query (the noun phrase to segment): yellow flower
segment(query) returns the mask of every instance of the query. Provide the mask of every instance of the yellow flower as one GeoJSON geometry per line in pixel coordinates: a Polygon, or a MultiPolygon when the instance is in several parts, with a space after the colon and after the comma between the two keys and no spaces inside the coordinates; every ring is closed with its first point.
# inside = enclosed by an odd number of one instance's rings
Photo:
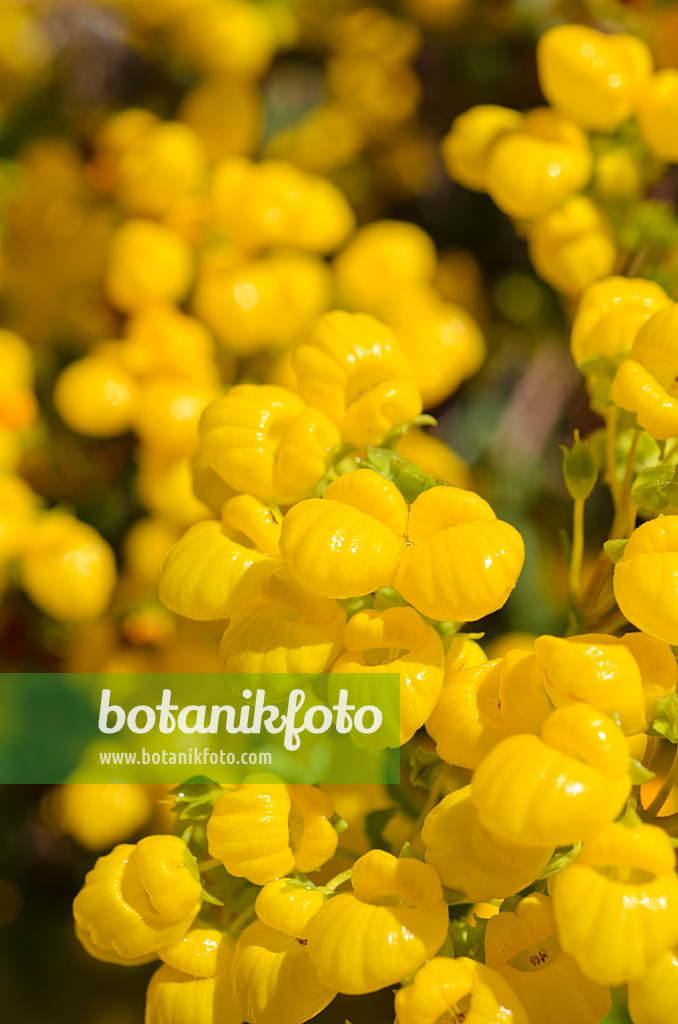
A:
{"type": "Polygon", "coordinates": [[[501,976],[483,964],[465,957],[454,958],[435,957],[418,970],[412,983],[401,988],[395,995],[395,1008],[398,1024],[438,1024],[443,1021],[455,1024],[466,1021],[470,1024],[528,1024],[528,1019],[517,997],[501,976]]]}
{"type": "Polygon", "coordinates": [[[255,906],[257,917],[266,925],[281,931],[285,934],[296,938],[305,936],[308,925],[325,901],[325,896],[318,888],[301,887],[296,884],[292,885],[288,879],[280,878],[266,883],[257,895],[255,906]]]}
{"type": "Polygon", "coordinates": [[[542,279],[567,295],[577,296],[590,284],[611,274],[616,260],[616,251],[611,230],[600,211],[586,196],[571,196],[544,218],[536,222],[529,234],[529,254],[535,270],[542,279]]]}
{"type": "Polygon", "coordinates": [[[398,673],[400,677],[399,705],[400,721],[398,747],[408,741],[425,722],[436,704],[443,682],[444,649],[438,633],[425,622],[412,607],[395,607],[381,612],[369,610],[359,612],[350,619],[343,632],[343,643],[347,650],[331,667],[331,688],[350,686],[350,681],[343,680],[342,675],[357,673],[362,677],[358,688],[362,702],[379,704],[379,700],[370,698],[369,685],[364,678],[371,673],[398,673]]]}
{"type": "Polygon", "coordinates": [[[352,874],[353,892],[339,894],[330,898],[312,919],[307,930],[309,955],[323,984],[347,994],[361,994],[377,990],[396,983],[436,953],[444,941],[448,927],[448,911],[437,875],[432,867],[414,859],[398,859],[381,850],[372,850],[355,861],[352,874]]]}
{"type": "Polygon", "coordinates": [[[414,463],[426,474],[430,473],[437,479],[468,490],[471,485],[471,474],[468,466],[458,454],[443,441],[422,429],[411,426],[394,444],[394,449],[406,459],[414,463]]]}
{"type": "Polygon", "coordinates": [[[433,408],[452,394],[463,381],[477,372],[485,359],[486,349],[483,336],[476,322],[465,309],[442,300],[432,288],[409,289],[399,299],[394,298],[391,309],[386,318],[391,325],[413,366],[417,383],[421,392],[424,408],[433,408]]]}
{"type": "Polygon", "coordinates": [[[482,105],[474,107],[454,119],[450,131],[443,140],[441,150],[449,176],[467,188],[479,191],[487,191],[488,168],[494,145],[504,136],[519,131],[523,124],[523,115],[514,110],[499,106],[482,105]]]}
{"type": "Polygon", "coordinates": [[[584,703],[575,703],[556,710],[545,722],[540,737],[530,734],[513,735],[502,741],[488,753],[475,771],[472,784],[472,796],[481,825],[507,841],[526,846],[570,845],[590,837],[606,821],[611,821],[621,812],[631,788],[628,742],[616,723],[584,703]]]}
{"type": "Polygon", "coordinates": [[[618,641],[630,650],[640,669],[645,703],[645,716],[648,723],[652,720],[655,703],[659,697],[675,692],[678,679],[678,665],[670,645],[640,632],[630,632],[622,636],[618,641]]]}
{"type": "Polygon", "coordinates": [[[414,380],[412,369],[392,330],[366,314],[353,314],[336,310],[319,317],[294,352],[293,363],[300,395],[310,405],[322,410],[338,426],[343,440],[358,447],[368,444],[379,445],[394,427],[414,419],[422,410],[421,396],[414,380]]]}
{"type": "Polygon", "coordinates": [[[429,812],[422,826],[421,837],[426,849],[425,860],[436,869],[443,885],[464,895],[469,902],[476,902],[507,897],[531,884],[542,873],[552,854],[552,848],[528,848],[504,841],[480,825],[470,796],[471,786],[466,786],[448,795],[429,812]]]}
{"type": "Polygon", "coordinates": [[[354,215],[343,193],[326,178],[305,173],[290,163],[275,160],[251,161],[244,157],[234,157],[218,164],[213,175],[211,194],[214,223],[247,251],[255,252],[263,248],[289,245],[321,253],[333,251],[344,241],[355,225],[354,215]]]}
{"type": "Polygon", "coordinates": [[[228,673],[303,673],[316,674],[326,671],[341,650],[341,638],[346,619],[345,613],[335,600],[319,597],[306,589],[291,577],[288,570],[262,561],[247,572],[237,590],[233,593],[231,602],[234,608],[220,648],[224,671],[228,673]]]}
{"type": "Polygon", "coordinates": [[[109,437],[124,433],[131,429],[139,404],[140,392],[136,381],[118,361],[103,353],[99,355],[94,353],[72,362],[60,374],[55,384],[54,402],[59,415],[72,430],[85,435],[97,437],[109,437]]]}
{"type": "Polygon", "coordinates": [[[552,882],[553,903],[562,949],[575,959],[582,972],[593,981],[617,986],[638,977],[678,942],[678,878],[675,873],[676,857],[670,839],[662,829],[648,825],[628,828],[618,823],[610,823],[585,842],[579,854],[552,882]]]}
{"type": "Polygon", "coordinates": [[[468,638],[464,633],[459,633],[450,639],[445,656],[445,683],[449,682],[451,676],[461,670],[485,663],[489,659],[478,642],[468,638]]]}
{"type": "Polygon", "coordinates": [[[309,955],[308,947],[296,937],[257,920],[244,930],[237,943],[233,962],[233,981],[236,1004],[242,1016],[251,1024],[300,1024],[314,1017],[330,1003],[336,994],[336,990],[328,987],[320,981],[309,955]]]}
{"type": "Polygon", "coordinates": [[[199,274],[193,299],[193,309],[211,329],[227,351],[240,356],[247,356],[260,351],[287,348],[305,332],[314,319],[324,313],[331,304],[332,286],[331,274],[327,266],[318,256],[298,251],[272,253],[257,260],[232,266],[206,265],[199,274]]]}
{"type": "Polygon", "coordinates": [[[141,219],[130,219],[117,229],[111,240],[108,265],[105,278],[105,288],[108,299],[114,307],[124,312],[136,312],[144,306],[157,301],[182,302],[190,286],[193,270],[193,258],[189,245],[181,235],[164,225],[141,219]]]}
{"type": "Polygon", "coordinates": [[[659,441],[678,435],[678,386],[675,381],[678,374],[678,346],[675,342],[675,332],[678,321],[678,307],[672,303],[654,314],[639,330],[633,343],[629,357],[619,366],[612,385],[611,395],[614,402],[622,408],[635,413],[639,424],[659,441]]]}
{"type": "Polygon", "coordinates": [[[185,380],[157,375],[146,383],[134,417],[134,428],[140,439],[148,447],[174,457],[190,454],[198,443],[198,424],[205,407],[215,398],[218,391],[212,384],[197,380],[185,380]]]}
{"type": "Polygon", "coordinates": [[[670,644],[678,644],[678,516],[659,516],[634,530],[614,571],[613,583],[615,597],[620,609],[627,619],[649,636],[670,644]]]}
{"type": "Polygon", "coordinates": [[[596,193],[603,198],[610,200],[638,200],[644,188],[644,182],[641,161],[625,147],[620,146],[599,155],[596,160],[594,172],[594,185],[596,193]]]}
{"type": "Polygon", "coordinates": [[[64,621],[95,619],[105,611],[110,601],[116,582],[115,558],[110,547],[92,527],[62,512],[51,511],[42,515],[31,531],[30,541],[21,558],[20,573],[22,586],[33,602],[48,615],[64,621]]]}
{"type": "Polygon", "coordinates": [[[233,957],[233,939],[225,932],[198,918],[191,926],[184,936],[175,942],[159,950],[158,955],[163,962],[176,971],[180,971],[193,977],[208,978],[216,977],[229,968],[233,957]]]}
{"type": "Polygon", "coordinates": [[[500,209],[514,218],[531,219],[547,216],[562,200],[586,186],[592,174],[593,158],[586,136],[576,124],[550,108],[536,108],[525,115],[519,128],[512,132],[504,133],[493,145],[489,156],[485,178],[487,191],[500,209]]]}
{"type": "Polygon", "coordinates": [[[103,849],[135,833],[151,816],[152,804],[149,794],[143,786],[111,783],[105,784],[85,784],[69,783],[49,793],[44,809],[47,820],[69,834],[82,846],[91,850],[103,849]]]}
{"type": "Polygon", "coordinates": [[[193,479],[190,460],[185,457],[176,459],[164,453],[143,449],[139,452],[138,463],[139,469],[136,482],[138,494],[143,505],[153,514],[181,528],[202,520],[211,513],[209,507],[196,497],[193,487],[193,479]]]}
{"type": "Polygon", "coordinates": [[[581,973],[575,961],[560,949],[551,898],[535,893],[520,901],[515,913],[506,911],[493,916],[488,922],[485,938],[485,962],[502,976],[519,998],[531,1021],[543,1024],[597,1024],[610,1010],[610,994],[608,989],[589,980],[581,973]]]}
{"type": "Polygon", "coordinates": [[[209,520],[193,525],[168,553],[163,565],[158,592],[160,598],[166,606],[179,615],[198,620],[224,619],[228,616],[230,596],[252,564],[279,556],[278,544],[280,525],[275,512],[249,495],[241,494],[227,501],[223,509],[221,521],[209,520]]]}
{"type": "Polygon", "coordinates": [[[280,541],[281,550],[295,578],[310,591],[326,597],[345,598],[367,594],[382,586],[391,586],[398,562],[405,545],[405,532],[408,521],[408,507],[394,484],[369,469],[359,469],[340,476],[327,487],[322,498],[300,502],[288,511],[283,522],[280,541]]]}
{"type": "MultiPolygon", "coordinates": [[[[244,0],[206,0],[181,4],[181,16],[172,20],[171,37],[175,47],[201,72],[225,72],[243,80],[256,80],[266,72],[275,51],[275,38],[271,21],[263,9],[244,0]]],[[[166,0],[163,0],[163,13],[165,17],[166,0]]]]}
{"type": "Polygon", "coordinates": [[[462,621],[478,619],[502,607],[515,585],[524,560],[524,544],[518,532],[509,524],[497,519],[489,504],[474,493],[454,487],[435,487],[421,493],[411,506],[407,530],[408,544],[401,557],[392,585],[423,614],[439,619],[462,621]]]}
{"type": "Polygon", "coordinates": [[[335,853],[338,836],[330,821],[334,808],[331,798],[314,786],[274,784],[270,785],[246,784],[227,789],[217,801],[207,826],[207,835],[210,854],[222,862],[229,873],[260,885],[296,870],[307,873],[320,867],[335,853]]]}
{"type": "Polygon", "coordinates": [[[673,163],[678,162],[678,71],[673,68],[665,68],[648,78],[638,95],[636,116],[641,137],[658,158],[673,163]]]}
{"type": "Polygon", "coordinates": [[[497,661],[486,661],[445,675],[445,681],[438,701],[426,724],[427,731],[436,743],[436,751],[441,758],[451,764],[472,769],[477,767],[490,750],[508,735],[502,717],[500,706],[499,687],[501,675],[501,663],[497,661]]]}
{"type": "Polygon", "coordinates": [[[631,116],[638,102],[639,91],[652,70],[652,56],[647,46],[636,36],[624,34],[615,35],[605,34],[581,25],[567,24],[552,28],[543,34],[536,49],[540,83],[546,99],[565,114],[584,126],[605,132],[612,131],[631,116]]]}
{"type": "Polygon", "coordinates": [[[663,1024],[678,1017],[678,952],[674,951],[665,953],[642,974],[628,985],[628,1008],[633,1024],[663,1024]]]}
{"type": "Polygon", "coordinates": [[[152,977],[146,995],[145,1024],[241,1024],[243,1019],[234,1002],[232,971],[230,965],[219,974],[207,977],[196,976],[163,964],[152,977]]]}
{"type": "Polygon", "coordinates": [[[543,676],[537,659],[533,651],[513,647],[505,653],[501,661],[499,688],[499,701],[501,708],[501,718],[507,730],[511,733],[532,733],[539,735],[544,723],[553,710],[553,705],[545,693],[543,676]]]}
{"type": "Polygon", "coordinates": [[[0,477],[0,565],[4,564],[20,554],[30,541],[34,525],[33,521],[37,508],[38,497],[23,479],[10,473],[1,472],[0,477]]]}
{"type": "Polygon", "coordinates": [[[616,638],[605,634],[584,634],[564,640],[553,636],[542,636],[535,641],[535,656],[546,695],[556,709],[573,701],[584,701],[608,717],[617,719],[624,732],[630,736],[644,731],[649,724],[645,712],[645,699],[640,668],[631,650],[616,638]]]}
{"type": "Polygon", "coordinates": [[[640,328],[658,310],[671,304],[671,300],[660,285],[642,278],[629,278],[613,276],[589,285],[582,293],[573,324],[570,343],[573,358],[578,365],[588,358],[604,357],[610,359],[629,351],[640,328]]]}
{"type": "Polygon", "coordinates": [[[217,74],[201,80],[184,94],[179,110],[180,119],[190,126],[200,139],[210,160],[217,161],[238,154],[251,153],[256,147],[261,127],[262,113],[262,100],[257,89],[247,83],[238,81],[229,76],[217,74]]]}
{"type": "Polygon", "coordinates": [[[116,346],[120,360],[129,372],[140,378],[154,378],[159,376],[180,377],[186,385],[189,379],[213,383],[219,382],[215,359],[216,355],[214,342],[204,324],[192,317],[186,315],[173,305],[165,303],[158,303],[143,308],[126,323],[125,330],[125,340],[116,346]]]}
{"type": "Polygon", "coordinates": [[[377,316],[388,317],[391,303],[405,290],[415,286],[432,284],[436,269],[436,248],[430,236],[417,225],[405,221],[381,220],[361,227],[334,261],[337,288],[343,304],[352,310],[369,312],[377,316]]]}
{"type": "Polygon", "coordinates": [[[330,448],[338,444],[341,439],[332,422],[319,409],[309,408],[299,396],[286,389],[271,385],[241,384],[231,389],[226,396],[211,403],[204,412],[200,424],[201,450],[206,462],[224,481],[235,489],[253,495],[265,503],[290,504],[308,496],[325,472],[330,448]]]}
{"type": "Polygon", "coordinates": [[[93,869],[87,874],[84,885],[74,900],[73,909],[76,925],[86,937],[99,959],[107,960],[110,956],[130,959],[145,957],[182,938],[199,912],[201,904],[201,886],[195,859],[182,840],[176,836],[155,835],[146,837],[134,845],[124,844],[116,846],[111,853],[98,859],[93,869]]]}
{"type": "Polygon", "coordinates": [[[151,124],[147,133],[126,148],[118,166],[117,198],[121,205],[134,214],[160,216],[167,212],[175,203],[198,191],[206,172],[206,156],[199,138],[191,128],[179,122],[170,121],[151,124]]]}

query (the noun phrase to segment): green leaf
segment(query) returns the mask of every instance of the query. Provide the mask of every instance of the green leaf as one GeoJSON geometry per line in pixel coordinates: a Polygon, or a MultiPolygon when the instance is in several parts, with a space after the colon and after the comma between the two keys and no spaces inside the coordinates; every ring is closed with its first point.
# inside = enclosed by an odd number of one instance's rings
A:
{"type": "MultiPolygon", "coordinates": [[[[539,880],[544,880],[558,873],[570,863],[577,855],[581,848],[581,843],[577,843],[575,846],[568,848],[557,848],[543,871],[539,876],[539,880]]],[[[504,908],[502,903],[502,910],[504,908]]]]}
{"type": "Polygon", "coordinates": [[[366,814],[364,827],[366,835],[372,848],[391,852],[391,844],[383,837],[383,830],[399,809],[396,805],[386,808],[374,810],[366,814]]]}
{"type": "Polygon", "coordinates": [[[655,779],[655,773],[653,772],[634,757],[630,757],[630,767],[629,771],[631,780],[633,785],[642,785],[655,779]]]}
{"type": "Polygon", "coordinates": [[[409,780],[414,786],[430,789],[445,764],[435,751],[418,746],[414,748],[410,756],[410,767],[409,780]]]}
{"type": "Polygon", "coordinates": [[[676,468],[669,465],[661,465],[644,469],[638,474],[631,490],[631,495],[633,499],[640,507],[657,512],[664,508],[678,497],[678,482],[676,478],[676,468]]]}
{"type": "Polygon", "coordinates": [[[470,902],[465,893],[443,886],[443,895],[448,906],[451,906],[459,904],[465,904],[470,902]]]}
{"type": "Polygon", "coordinates": [[[562,456],[562,470],[567,489],[571,497],[575,499],[587,499],[596,484],[598,476],[598,467],[591,444],[587,440],[582,441],[579,436],[579,431],[575,429],[573,446],[569,449],[565,446],[561,446],[562,456]]]}
{"type": "Polygon", "coordinates": [[[456,957],[467,956],[484,963],[485,956],[484,949],[485,935],[488,919],[479,918],[474,915],[475,925],[470,925],[464,918],[457,918],[450,922],[449,935],[451,939],[456,957]]]}
{"type": "Polygon", "coordinates": [[[678,694],[670,693],[657,699],[653,711],[653,717],[649,731],[649,735],[661,736],[674,744],[678,744],[678,694]]]}
{"type": "Polygon", "coordinates": [[[419,860],[421,859],[416,852],[410,843],[406,841],[403,845],[398,855],[398,859],[414,859],[419,860]]]}
{"type": "Polygon", "coordinates": [[[203,887],[201,893],[203,901],[216,906],[225,906],[224,902],[220,900],[216,897],[211,894],[203,887]]]}
{"type": "Polygon", "coordinates": [[[620,560],[624,553],[628,540],[624,539],[613,539],[605,542],[603,546],[605,552],[609,559],[615,564],[620,560]]]}

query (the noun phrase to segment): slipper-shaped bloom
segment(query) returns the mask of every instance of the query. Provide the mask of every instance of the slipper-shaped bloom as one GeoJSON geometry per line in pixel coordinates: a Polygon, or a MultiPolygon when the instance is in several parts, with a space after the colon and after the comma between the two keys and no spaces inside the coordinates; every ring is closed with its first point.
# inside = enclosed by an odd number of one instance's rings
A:
{"type": "Polygon", "coordinates": [[[342,632],[346,621],[345,612],[334,599],[316,597],[292,578],[287,568],[261,562],[249,569],[232,597],[231,604],[235,606],[237,597],[239,606],[232,614],[221,642],[220,651],[225,673],[304,673],[317,674],[326,670],[340,652],[342,632]]]}
{"type": "Polygon", "coordinates": [[[618,368],[612,384],[611,395],[613,402],[623,409],[635,413],[638,423],[656,439],[664,440],[678,435],[678,345],[675,340],[678,327],[678,305],[672,304],[659,310],[642,326],[635,338],[628,358],[624,360],[618,368]]]}
{"type": "Polygon", "coordinates": [[[158,951],[158,955],[163,962],[175,970],[196,977],[205,978],[217,976],[230,967],[233,953],[234,940],[227,931],[223,931],[198,918],[182,938],[158,951]]]}
{"type": "Polygon", "coordinates": [[[404,598],[422,613],[433,618],[460,621],[476,620],[495,611],[505,603],[517,580],[524,560],[524,546],[521,536],[513,526],[498,519],[488,503],[472,492],[453,487],[436,486],[420,494],[411,505],[407,528],[408,544],[402,553],[393,584],[404,598]]]}
{"type": "Polygon", "coordinates": [[[357,447],[380,444],[394,427],[414,419],[422,412],[422,401],[414,373],[401,346],[392,330],[368,314],[334,310],[320,317],[294,352],[293,363],[300,395],[310,405],[322,410],[340,430],[342,440],[357,447]]]}
{"type": "Polygon", "coordinates": [[[20,566],[20,575],[23,588],[34,603],[49,616],[67,622],[99,619],[109,605],[117,579],[115,559],[112,549],[94,528],[70,515],[57,511],[49,511],[37,519],[23,548],[20,566]]]}
{"type": "Polygon", "coordinates": [[[246,928],[236,944],[233,966],[233,983],[236,1005],[242,1016],[251,1024],[300,1024],[314,1017],[330,1003],[336,994],[336,989],[327,986],[320,980],[310,956],[305,940],[258,920],[246,928]]]}
{"type": "Polygon", "coordinates": [[[145,957],[182,938],[199,912],[202,902],[200,881],[195,859],[180,837],[165,835],[152,835],[141,840],[136,845],[122,844],[115,847],[111,853],[98,859],[73,903],[73,911],[76,924],[89,943],[100,951],[99,959],[106,959],[109,952],[125,959],[145,957]]]}
{"type": "Polygon", "coordinates": [[[220,974],[204,977],[186,973],[164,964],[153,974],[147,990],[144,1024],[241,1024],[244,1018],[236,1007],[234,998],[232,973],[230,963],[220,974]]]}
{"type": "Polygon", "coordinates": [[[678,644],[678,516],[659,516],[642,524],[634,530],[614,571],[613,584],[615,597],[621,611],[631,623],[650,636],[670,644],[678,644]]]}
{"type": "Polygon", "coordinates": [[[343,308],[370,313],[376,317],[387,316],[392,302],[406,290],[417,286],[431,284],[435,278],[438,260],[436,248],[432,238],[419,226],[408,221],[392,220],[378,220],[360,227],[335,259],[333,265],[337,288],[343,308]]]}
{"type": "Polygon", "coordinates": [[[288,511],[283,522],[280,541],[281,550],[295,578],[310,591],[324,597],[342,599],[367,594],[382,586],[391,586],[400,557],[405,547],[405,534],[408,524],[408,506],[395,485],[370,469],[359,469],[340,476],[327,487],[322,499],[310,499],[300,502],[288,511]]]}
{"type": "Polygon", "coordinates": [[[482,365],[486,354],[485,342],[479,326],[467,311],[461,307],[442,300],[433,287],[410,288],[402,295],[393,299],[388,319],[412,364],[421,393],[424,409],[434,408],[455,392],[462,382],[476,373],[482,365]]]}
{"type": "Polygon", "coordinates": [[[678,949],[665,953],[640,976],[628,984],[628,1008],[633,1024],[665,1024],[669,1021],[678,1019],[678,949]]]}
{"type": "Polygon", "coordinates": [[[561,950],[554,916],[552,900],[535,892],[521,901],[514,913],[505,911],[490,918],[485,934],[485,962],[502,976],[519,998],[531,1022],[548,1024],[598,1024],[610,1009],[610,993],[608,988],[591,981],[583,975],[574,959],[561,950]]]}
{"type": "Polygon", "coordinates": [[[260,886],[293,871],[309,872],[317,869],[333,856],[337,845],[337,833],[330,822],[334,809],[333,800],[314,786],[277,784],[269,785],[246,784],[227,788],[217,801],[207,826],[207,836],[210,854],[222,862],[229,873],[237,877],[243,877],[260,886]]]}
{"type": "Polygon", "coordinates": [[[599,358],[612,359],[630,350],[640,328],[656,311],[672,304],[669,296],[659,284],[642,278],[627,278],[615,275],[589,285],[581,295],[571,332],[570,345],[573,358],[578,365],[588,359],[599,358]]]}
{"type": "Polygon", "coordinates": [[[673,66],[660,70],[646,80],[638,96],[637,121],[641,137],[656,157],[670,163],[678,163],[678,72],[673,66]]]}
{"type": "Polygon", "coordinates": [[[365,677],[387,673],[398,673],[400,677],[399,702],[400,721],[398,735],[394,735],[389,744],[400,746],[409,740],[426,721],[435,706],[443,684],[444,649],[439,636],[412,607],[395,607],[381,612],[369,610],[359,612],[351,618],[344,629],[343,643],[347,650],[331,667],[330,693],[348,685],[350,698],[360,698],[361,703],[375,704],[381,708],[379,684],[373,692],[365,684],[365,677]],[[357,674],[363,677],[355,688],[343,676],[357,674]]]}
{"type": "Polygon", "coordinates": [[[645,696],[640,668],[631,650],[616,638],[605,634],[584,634],[566,639],[550,636],[541,636],[535,642],[534,654],[545,693],[554,707],[561,707],[574,701],[584,701],[608,717],[617,719],[626,735],[633,735],[644,731],[649,724],[645,712],[645,696]]]}
{"type": "Polygon", "coordinates": [[[438,755],[450,764],[472,769],[477,768],[485,756],[500,742],[509,736],[501,715],[499,686],[501,677],[501,661],[484,662],[446,677],[440,696],[426,723],[426,730],[435,742],[438,755]]]}
{"type": "Polygon", "coordinates": [[[530,734],[513,735],[503,740],[488,753],[476,770],[472,782],[472,798],[483,826],[505,840],[526,846],[567,846],[592,836],[605,822],[613,820],[622,810],[631,789],[628,742],[617,724],[585,703],[578,702],[558,709],[544,723],[540,737],[530,734]]]}
{"type": "Polygon", "coordinates": [[[499,686],[499,703],[501,710],[501,718],[509,733],[532,733],[539,735],[544,723],[554,709],[553,705],[546,694],[538,662],[533,650],[515,648],[507,651],[502,658],[501,663],[499,686]]]}
{"type": "Polygon", "coordinates": [[[229,600],[235,588],[253,564],[267,559],[279,557],[280,518],[275,511],[248,494],[239,494],[227,501],[222,512],[221,521],[207,520],[192,526],[172,547],[165,558],[158,587],[159,596],[165,605],[177,614],[199,621],[225,619],[229,611],[229,600]]]}
{"type": "Polygon", "coordinates": [[[534,269],[543,280],[568,296],[577,296],[593,282],[609,276],[613,271],[617,256],[613,233],[610,225],[599,208],[589,197],[578,193],[569,197],[547,215],[534,222],[528,236],[528,250],[534,269]]]}
{"type": "Polygon", "coordinates": [[[477,105],[456,117],[442,143],[441,152],[447,171],[451,178],[467,188],[477,191],[487,191],[487,181],[488,167],[494,145],[504,136],[519,131],[523,122],[523,115],[516,110],[496,105],[477,105]]]}
{"type": "Polygon", "coordinates": [[[630,118],[635,109],[641,88],[651,73],[653,64],[652,55],[646,44],[635,35],[605,33],[577,24],[563,24],[550,29],[541,36],[536,50],[540,85],[548,102],[585,127],[605,132],[611,131],[630,118]]]}
{"type": "Polygon", "coordinates": [[[479,824],[477,813],[470,796],[470,786],[466,786],[444,797],[428,814],[422,826],[421,836],[426,849],[425,860],[435,868],[444,886],[464,894],[469,902],[481,902],[496,898],[505,898],[529,885],[542,873],[552,854],[552,848],[528,848],[504,841],[479,824]]]}
{"type": "Polygon", "coordinates": [[[586,136],[578,126],[551,108],[536,108],[525,115],[519,128],[515,131],[504,134],[494,143],[488,162],[486,176],[487,191],[499,208],[514,218],[529,219],[543,217],[553,210],[562,200],[583,188],[590,179],[593,167],[593,155],[586,136]]]}
{"type": "Polygon", "coordinates": [[[353,891],[332,896],[311,920],[307,933],[309,954],[322,983],[338,991],[349,994],[365,994],[396,983],[435,954],[444,942],[448,927],[448,912],[440,882],[434,869],[421,861],[407,858],[399,859],[381,850],[372,850],[354,862],[352,877],[353,891]]]}
{"type": "Polygon", "coordinates": [[[553,880],[552,887],[554,909],[562,948],[573,957],[586,976],[601,983],[616,986],[640,977],[643,972],[678,942],[678,878],[675,873],[676,855],[670,839],[663,829],[648,824],[629,829],[620,823],[610,823],[585,842],[576,858],[553,880]]]}
{"type": "Polygon", "coordinates": [[[396,1024],[439,1024],[444,1021],[450,1024],[528,1024],[528,1018],[517,996],[501,976],[485,965],[469,958],[435,957],[422,966],[417,972],[412,982],[399,990],[395,997],[396,1024]]]}
{"type": "Polygon", "coordinates": [[[325,473],[331,448],[340,443],[339,433],[329,418],[317,408],[309,408],[298,394],[276,385],[241,384],[232,388],[225,396],[214,401],[205,409],[199,425],[202,453],[209,466],[228,484],[236,490],[253,495],[264,503],[290,504],[308,496],[325,473]]]}

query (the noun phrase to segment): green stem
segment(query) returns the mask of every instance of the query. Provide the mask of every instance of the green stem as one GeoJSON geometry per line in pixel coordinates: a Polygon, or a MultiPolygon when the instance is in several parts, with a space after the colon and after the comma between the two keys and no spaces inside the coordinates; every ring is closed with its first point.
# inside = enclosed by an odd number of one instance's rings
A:
{"type": "Polygon", "coordinates": [[[349,868],[333,877],[329,882],[324,885],[319,887],[322,892],[333,893],[338,888],[352,877],[352,868],[349,868]]]}
{"type": "Polygon", "coordinates": [[[569,592],[572,600],[577,600],[581,587],[581,575],[584,547],[584,514],[585,498],[574,498],[572,547],[569,571],[569,592]]]}
{"type": "Polygon", "coordinates": [[[646,821],[652,821],[657,818],[659,812],[666,802],[674,787],[678,778],[678,747],[676,747],[671,767],[661,787],[652,802],[644,813],[644,817],[646,821]]]}

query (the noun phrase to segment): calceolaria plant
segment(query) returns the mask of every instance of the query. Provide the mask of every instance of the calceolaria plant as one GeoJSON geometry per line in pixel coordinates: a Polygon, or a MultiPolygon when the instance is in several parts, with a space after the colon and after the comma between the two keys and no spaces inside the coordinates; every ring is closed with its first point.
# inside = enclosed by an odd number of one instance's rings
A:
{"type": "MultiPolygon", "coordinates": [[[[447,0],[0,0],[0,635],[13,673],[34,671],[24,647],[40,648],[39,669],[79,675],[212,674],[250,708],[251,676],[287,675],[303,675],[334,704],[349,692],[375,707],[383,674],[397,678],[400,709],[377,756],[401,770],[397,783],[327,783],[323,764],[289,754],[279,774],[189,775],[180,785],[87,784],[88,750],[66,783],[39,796],[40,810],[8,846],[39,889],[71,840],[92,859],[76,861],[73,955],[115,981],[127,966],[146,984],[145,1024],[300,1024],[342,1019],[389,1024],[670,1024],[678,1023],[678,170],[678,6],[668,3],[574,0],[569,6],[447,0]],[[504,91],[515,54],[532,64],[504,91]],[[90,57],[69,75],[69,47],[90,57]]],[[[0,856],[0,930],[37,904],[5,881],[5,851],[0,856]]],[[[112,1005],[81,1013],[86,1024],[126,1024],[143,1010],[112,1005]]],[[[0,700],[0,757],[18,722],[0,700]]]]}

